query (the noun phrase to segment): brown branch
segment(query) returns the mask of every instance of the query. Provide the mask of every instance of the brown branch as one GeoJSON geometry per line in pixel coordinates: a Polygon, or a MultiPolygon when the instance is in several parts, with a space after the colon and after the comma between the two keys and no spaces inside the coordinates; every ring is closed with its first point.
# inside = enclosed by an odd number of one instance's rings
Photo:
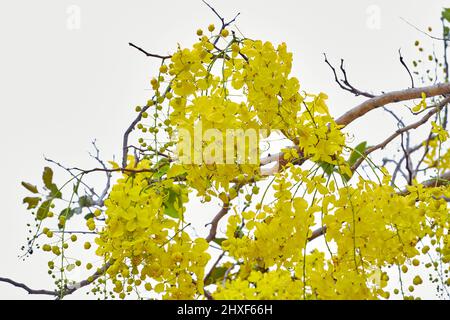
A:
{"type": "MultiPolygon", "coordinates": [[[[450,171],[448,171],[439,176],[425,181],[421,183],[424,188],[432,188],[447,185],[450,183],[450,171]]],[[[408,195],[410,192],[406,189],[405,189],[398,193],[401,195],[408,195]]]]}
{"type": "Polygon", "coordinates": [[[410,78],[411,83],[411,87],[413,88],[415,87],[414,83],[414,79],[411,73],[411,72],[408,67],[404,60],[404,59],[401,53],[401,49],[398,50],[400,63],[402,64],[402,65],[406,70],[410,78]]]}
{"type": "Polygon", "coordinates": [[[225,253],[227,252],[223,251],[216,260],[213,265],[210,269],[206,276],[205,275],[204,280],[205,284],[206,282],[211,276],[214,270],[217,266],[221,260],[225,255],[225,253]]]}
{"type": "MultiPolygon", "coordinates": [[[[428,97],[450,94],[450,83],[443,83],[425,87],[408,89],[386,93],[367,100],[359,105],[353,108],[341,116],[336,120],[336,124],[346,126],[358,118],[361,117],[370,111],[388,104],[396,102],[421,98],[423,92],[428,97]]],[[[280,163],[283,159],[284,153],[280,151],[279,153],[273,154],[261,159],[259,164],[262,166],[275,162],[277,163],[272,168],[266,169],[261,169],[261,174],[264,176],[272,175],[279,170],[281,166],[280,163]]]]}
{"type": "Polygon", "coordinates": [[[428,112],[425,116],[418,121],[407,126],[399,129],[386,139],[382,142],[376,145],[369,148],[365,151],[363,156],[359,158],[357,162],[352,166],[351,171],[355,171],[359,166],[366,158],[369,154],[376,150],[380,149],[384,149],[389,143],[397,137],[410,130],[415,129],[426,123],[432,116],[442,110],[450,101],[450,97],[447,97],[440,102],[432,108],[432,110],[428,112]]]}
{"type": "Polygon", "coordinates": [[[338,118],[336,124],[346,126],[355,120],[361,117],[370,111],[388,104],[396,102],[421,98],[423,92],[427,97],[431,97],[450,94],[450,83],[442,83],[426,87],[406,89],[407,90],[395,91],[380,95],[368,100],[353,108],[338,118]]]}
{"type": "Polygon", "coordinates": [[[128,148],[129,150],[128,144],[128,140],[129,136],[133,130],[134,130],[136,125],[141,121],[143,113],[147,111],[150,107],[150,105],[146,104],[148,105],[144,106],[137,116],[132,122],[129,126],[124,133],[123,137],[122,154],[122,167],[126,167],[127,166],[128,148]]]}
{"type": "Polygon", "coordinates": [[[57,291],[53,291],[42,289],[32,289],[26,285],[22,283],[14,281],[14,280],[8,278],[0,277],[0,282],[3,282],[8,283],[16,287],[24,289],[29,294],[44,295],[57,296],[58,292],[57,291]]]}
{"type": "Polygon", "coordinates": [[[234,18],[227,22],[226,23],[225,18],[220,15],[214,7],[204,0],[202,0],[203,3],[211,9],[214,14],[218,17],[221,22],[221,29],[219,30],[219,34],[213,43],[215,45],[216,45],[220,38],[220,34],[222,30],[223,30],[236,20],[240,13],[237,13],[234,18]]]}
{"type": "Polygon", "coordinates": [[[122,168],[108,169],[103,168],[83,169],[78,168],[74,167],[76,168],[72,168],[72,170],[77,170],[83,173],[83,174],[87,174],[95,172],[105,172],[109,173],[116,172],[138,173],[143,173],[148,172],[152,173],[156,172],[156,169],[136,169],[122,168]]]}
{"type": "Polygon", "coordinates": [[[314,230],[310,237],[309,236],[308,241],[311,241],[325,234],[327,229],[327,226],[324,226],[319,228],[315,230],[314,230]]]}
{"type": "Polygon", "coordinates": [[[335,67],[329,62],[325,53],[323,53],[325,61],[325,62],[331,69],[333,73],[335,80],[335,81],[339,86],[340,88],[353,94],[357,96],[364,96],[369,98],[373,98],[375,96],[374,95],[367,92],[362,91],[356,88],[352,85],[349,82],[347,75],[347,73],[344,67],[344,61],[345,60],[341,59],[340,69],[344,77],[344,79],[339,79],[335,67]]]}
{"type": "Polygon", "coordinates": [[[228,204],[224,204],[220,211],[218,212],[211,222],[211,227],[210,231],[208,235],[205,239],[208,243],[209,242],[213,241],[216,237],[218,225],[220,221],[228,212],[230,208],[230,205],[228,204]]]}
{"type": "Polygon", "coordinates": [[[450,179],[450,171],[449,171],[436,178],[431,179],[424,182],[421,184],[426,188],[433,187],[437,187],[441,186],[446,185],[449,183],[450,179]]]}
{"type": "Polygon", "coordinates": [[[101,276],[105,274],[105,273],[111,265],[112,264],[111,262],[107,262],[104,266],[99,269],[91,276],[86,279],[79,282],[66,288],[59,294],[59,298],[61,298],[61,299],[65,296],[71,294],[76,291],[83,287],[84,287],[90,284],[101,276]]]}
{"type": "Polygon", "coordinates": [[[129,45],[130,46],[145,54],[148,57],[158,58],[163,60],[169,59],[173,56],[170,55],[168,55],[162,56],[164,55],[154,54],[150,53],[138,46],[130,42],[129,45]]]}
{"type": "Polygon", "coordinates": [[[29,293],[27,294],[45,295],[49,295],[57,297],[57,299],[61,299],[65,296],[73,293],[81,288],[86,286],[90,284],[104,274],[109,267],[111,266],[111,262],[107,262],[103,267],[99,269],[91,276],[86,279],[79,282],[73,285],[68,286],[61,291],[54,291],[42,289],[36,290],[37,289],[32,289],[28,286],[22,283],[13,280],[8,278],[0,277],[0,282],[4,282],[23,289],[29,293]]]}

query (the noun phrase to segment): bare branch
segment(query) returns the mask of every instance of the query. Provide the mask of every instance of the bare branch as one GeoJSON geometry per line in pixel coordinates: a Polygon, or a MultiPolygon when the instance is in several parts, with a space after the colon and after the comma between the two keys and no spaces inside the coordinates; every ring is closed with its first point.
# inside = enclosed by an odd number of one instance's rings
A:
{"type": "MultiPolygon", "coordinates": [[[[419,150],[425,145],[425,149],[424,154],[421,161],[419,161],[415,170],[414,177],[415,177],[419,169],[419,167],[424,158],[428,151],[429,143],[435,136],[434,134],[430,134],[426,140],[415,146],[410,148],[408,151],[409,155],[419,150]]],[[[401,169],[402,162],[406,160],[405,155],[397,162],[397,164],[393,172],[391,182],[391,186],[395,185],[396,177],[399,171],[405,178],[405,180],[408,180],[406,175],[401,169]]]]}
{"type": "Polygon", "coordinates": [[[427,36],[432,39],[442,41],[448,41],[448,39],[437,37],[430,34],[420,29],[405,19],[401,17],[399,18],[402,20],[410,26],[412,27],[421,33],[427,36]]]}
{"type": "Polygon", "coordinates": [[[204,0],[201,1],[210,8],[214,14],[218,17],[221,22],[221,29],[219,30],[219,34],[213,42],[214,46],[217,44],[220,38],[220,34],[222,30],[223,30],[228,26],[234,22],[240,14],[241,13],[237,13],[234,18],[227,22],[226,23],[225,18],[220,15],[215,8],[210,5],[209,3],[204,0]]]}
{"type": "Polygon", "coordinates": [[[69,295],[82,288],[90,284],[94,281],[98,279],[100,277],[105,274],[105,273],[111,265],[112,264],[111,262],[107,262],[92,275],[86,279],[72,285],[68,285],[59,295],[59,298],[63,298],[64,296],[69,295]]]}
{"type": "Polygon", "coordinates": [[[83,185],[91,192],[92,196],[94,196],[98,197],[98,195],[93,188],[89,186],[84,182],[76,175],[73,172],[72,174],[72,170],[76,170],[73,168],[69,168],[58,162],[48,158],[44,157],[45,161],[52,163],[63,169],[69,173],[77,182],[83,185]]]}
{"type": "Polygon", "coordinates": [[[361,117],[370,111],[388,104],[396,102],[421,98],[423,92],[427,97],[431,97],[450,94],[450,83],[442,83],[426,87],[406,89],[407,90],[395,91],[380,95],[366,101],[348,111],[336,120],[337,124],[346,126],[355,120],[361,117]]]}
{"type": "Polygon", "coordinates": [[[221,30],[225,29],[226,27],[235,21],[240,14],[241,13],[237,13],[235,17],[234,18],[227,22],[225,20],[217,11],[214,7],[212,7],[209,3],[204,0],[202,0],[204,4],[208,6],[213,12],[220,20],[222,24],[221,30]]]}
{"type": "Polygon", "coordinates": [[[8,283],[16,287],[21,288],[28,292],[28,294],[44,295],[57,296],[59,292],[55,291],[48,290],[42,289],[33,289],[26,285],[22,283],[14,281],[14,280],[8,278],[0,277],[0,282],[3,282],[8,283]]]}
{"type": "MultiPolygon", "coordinates": [[[[105,197],[106,197],[110,188],[111,184],[111,179],[112,177],[111,172],[105,171],[106,175],[106,184],[104,189],[100,195],[98,197],[97,201],[95,201],[98,206],[103,206],[105,197]]],[[[106,165],[103,160],[100,159],[100,152],[96,144],[96,143],[95,139],[92,143],[92,144],[96,152],[96,154],[94,155],[90,154],[102,167],[106,170],[108,170],[106,165]]]]}
{"type": "Polygon", "coordinates": [[[340,69],[344,77],[344,79],[338,79],[337,71],[336,70],[333,65],[329,62],[325,53],[323,53],[325,59],[325,63],[330,67],[334,75],[335,80],[339,87],[346,91],[347,91],[357,96],[364,96],[369,98],[373,98],[375,95],[360,90],[356,88],[352,85],[349,82],[347,75],[347,73],[344,67],[344,61],[345,60],[341,59],[340,69]]]}
{"type": "Polygon", "coordinates": [[[206,282],[212,274],[212,273],[219,263],[223,257],[224,257],[226,252],[224,251],[223,251],[216,260],[211,268],[204,278],[204,282],[206,282]]]}
{"type": "Polygon", "coordinates": [[[129,45],[130,46],[145,54],[148,57],[150,57],[162,59],[162,61],[167,60],[165,59],[169,59],[173,56],[169,55],[164,55],[154,54],[150,53],[138,46],[130,42],[129,45]]]}
{"type": "Polygon", "coordinates": [[[411,82],[411,88],[415,88],[414,81],[413,77],[408,67],[405,62],[401,53],[401,49],[398,50],[400,63],[403,65],[409,75],[411,82]]]}
{"type": "Polygon", "coordinates": [[[423,118],[418,121],[407,126],[399,129],[390,136],[387,139],[380,143],[365,150],[363,157],[359,158],[357,162],[351,167],[352,171],[356,170],[369,154],[376,150],[384,148],[389,143],[397,137],[406,132],[410,130],[415,129],[424,124],[435,114],[442,110],[450,101],[450,96],[440,102],[432,108],[432,110],[427,113],[423,118]]]}
{"type": "Polygon", "coordinates": [[[32,289],[28,286],[22,283],[13,280],[8,278],[0,277],[0,282],[5,282],[17,287],[21,288],[25,290],[30,294],[43,295],[48,295],[55,296],[58,300],[63,298],[65,296],[69,295],[82,288],[90,284],[101,276],[104,275],[107,270],[111,265],[111,262],[107,262],[103,267],[98,269],[95,273],[86,279],[72,285],[69,285],[61,291],[54,291],[42,289],[36,290],[37,289],[32,289]]]}

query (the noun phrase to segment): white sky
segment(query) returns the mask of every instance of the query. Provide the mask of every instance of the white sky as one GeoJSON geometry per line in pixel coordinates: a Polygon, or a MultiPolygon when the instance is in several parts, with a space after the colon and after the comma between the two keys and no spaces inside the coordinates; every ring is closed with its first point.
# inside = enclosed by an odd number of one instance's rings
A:
{"type": "MultiPolygon", "coordinates": [[[[178,42],[183,46],[190,46],[196,39],[195,30],[219,21],[200,0],[156,1],[140,0],[115,2],[103,0],[89,1],[44,0],[40,1],[4,0],[0,3],[0,37],[1,41],[0,66],[0,135],[2,142],[0,165],[3,171],[0,187],[1,210],[0,237],[0,275],[24,282],[34,288],[53,288],[51,279],[47,275],[47,256],[43,254],[34,255],[23,263],[17,257],[27,235],[26,223],[31,220],[20,200],[27,194],[19,185],[22,180],[40,184],[42,168],[46,165],[43,155],[67,164],[88,168],[96,165],[89,157],[90,141],[96,137],[104,158],[111,159],[113,155],[120,156],[121,135],[135,115],[134,107],[147,101],[150,95],[149,82],[158,64],[127,45],[130,41],[152,52],[164,54],[172,52],[178,42]],[[67,26],[69,16],[67,10],[71,4],[80,9],[80,29],[70,30],[67,26]]],[[[440,0],[306,1],[223,0],[210,3],[227,18],[241,12],[236,24],[244,35],[277,43],[284,41],[294,54],[293,74],[299,78],[302,88],[309,92],[326,92],[329,96],[329,106],[332,114],[338,116],[362,100],[354,97],[337,88],[330,71],[323,61],[323,51],[335,63],[344,57],[350,78],[357,87],[376,92],[407,88],[410,84],[408,76],[398,61],[399,47],[408,62],[417,57],[413,41],[425,38],[399,18],[403,17],[423,29],[430,25],[438,28],[441,8],[449,2],[440,0]],[[370,12],[379,10],[379,28],[374,28],[370,21],[370,12]]],[[[349,128],[358,141],[367,140],[371,143],[382,141],[395,127],[395,122],[381,112],[374,112],[367,121],[358,121],[349,128]]],[[[31,298],[22,290],[0,282],[0,299],[31,298]]],[[[197,213],[208,220],[216,209],[198,207],[197,213]]],[[[432,297],[431,288],[423,288],[425,296],[432,297]]],[[[100,186],[102,176],[92,182],[100,186]]],[[[73,297],[85,297],[81,292],[73,297]]],[[[439,43],[435,50],[442,50],[439,43]]]]}

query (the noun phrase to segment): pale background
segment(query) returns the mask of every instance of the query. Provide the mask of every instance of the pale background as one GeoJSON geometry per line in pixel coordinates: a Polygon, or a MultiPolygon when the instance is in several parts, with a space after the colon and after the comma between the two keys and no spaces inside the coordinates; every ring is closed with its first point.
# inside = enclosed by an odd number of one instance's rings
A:
{"type": "MultiPolygon", "coordinates": [[[[48,255],[36,254],[24,262],[18,259],[19,249],[26,241],[27,232],[26,223],[31,221],[20,200],[28,193],[19,185],[22,180],[39,183],[45,155],[66,164],[89,168],[96,165],[88,156],[91,140],[95,137],[105,159],[120,156],[121,134],[134,116],[133,107],[146,102],[150,96],[149,82],[156,70],[158,61],[150,60],[126,44],[131,41],[154,53],[166,54],[172,52],[178,42],[183,46],[190,46],[196,39],[195,30],[219,21],[200,0],[158,1],[130,1],[0,0],[0,135],[1,139],[0,226],[0,275],[24,282],[34,288],[53,288],[51,279],[46,275],[48,255]],[[78,11],[80,20],[78,25],[71,20],[78,11]]],[[[290,1],[286,0],[268,1],[257,0],[247,1],[228,0],[210,2],[220,13],[229,18],[241,12],[236,24],[246,36],[278,43],[284,41],[294,54],[293,74],[299,78],[303,89],[309,92],[327,92],[331,114],[338,116],[362,100],[337,88],[330,71],[323,61],[322,53],[326,52],[331,61],[338,64],[340,57],[345,58],[350,80],[363,89],[376,92],[407,88],[410,84],[408,76],[398,61],[398,49],[402,48],[405,59],[410,61],[418,56],[412,42],[425,37],[399,18],[403,17],[423,30],[430,25],[438,28],[441,9],[449,1],[433,0],[406,0],[290,1]]],[[[395,127],[395,121],[381,112],[373,112],[369,121],[357,122],[348,129],[372,144],[383,140],[395,127]]],[[[0,299],[33,298],[20,289],[0,282],[0,299]]],[[[207,221],[216,210],[200,208],[195,212],[207,221]]],[[[434,298],[434,288],[423,285],[420,290],[425,297],[434,298]]],[[[83,298],[85,293],[81,290],[73,298],[83,298]]],[[[100,186],[103,175],[92,181],[100,186]]],[[[62,171],[56,171],[57,179],[62,179],[62,171]]],[[[207,228],[197,230],[204,234],[207,228]]],[[[435,50],[442,50],[438,43],[435,50]]]]}

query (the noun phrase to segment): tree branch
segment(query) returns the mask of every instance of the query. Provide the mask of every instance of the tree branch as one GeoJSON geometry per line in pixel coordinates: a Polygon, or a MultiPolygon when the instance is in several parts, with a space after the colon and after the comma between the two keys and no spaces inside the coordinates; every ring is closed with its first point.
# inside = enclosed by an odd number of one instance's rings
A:
{"type": "MultiPolygon", "coordinates": [[[[442,83],[426,87],[406,89],[405,90],[395,91],[383,94],[370,99],[353,108],[341,116],[336,120],[336,124],[346,126],[355,120],[361,117],[370,111],[388,104],[396,102],[420,98],[424,92],[427,97],[450,94],[450,83],[442,83]]],[[[280,168],[280,161],[283,159],[284,153],[280,151],[279,153],[273,154],[261,159],[259,164],[262,166],[275,162],[277,162],[274,167],[267,169],[261,169],[261,174],[265,176],[274,174],[280,168]]]]}
{"type": "Polygon", "coordinates": [[[415,88],[414,81],[413,77],[408,67],[405,62],[401,53],[401,49],[398,50],[399,56],[399,58],[400,62],[406,70],[410,78],[411,84],[411,88],[415,88]]]}
{"type": "Polygon", "coordinates": [[[29,293],[27,294],[46,295],[55,296],[58,300],[63,298],[63,297],[71,294],[83,287],[87,286],[104,274],[109,267],[111,266],[111,262],[107,262],[103,267],[99,269],[92,275],[86,279],[72,285],[69,285],[61,291],[54,291],[42,289],[36,290],[37,289],[32,289],[28,286],[22,283],[13,280],[8,278],[0,277],[0,282],[4,282],[23,289],[29,293]]]}
{"type": "Polygon", "coordinates": [[[208,235],[205,239],[208,243],[209,242],[213,241],[216,237],[218,225],[220,221],[228,212],[230,208],[230,205],[228,204],[224,204],[220,211],[218,212],[211,222],[211,226],[210,231],[208,235]]]}
{"type": "Polygon", "coordinates": [[[14,281],[14,280],[8,278],[0,277],[0,282],[3,282],[8,283],[16,287],[21,288],[28,292],[28,294],[44,295],[57,296],[58,292],[57,291],[53,291],[42,289],[32,289],[26,285],[22,283],[14,281]]]}
{"type": "Polygon", "coordinates": [[[423,92],[427,97],[431,97],[450,94],[450,83],[442,83],[426,87],[418,88],[413,88],[399,91],[395,91],[383,94],[370,99],[351,109],[337,119],[336,124],[346,126],[355,120],[361,117],[370,111],[388,104],[396,102],[421,98],[423,92]]]}
{"type": "Polygon", "coordinates": [[[162,59],[162,61],[167,60],[165,59],[169,59],[173,56],[169,55],[165,55],[154,54],[150,53],[138,46],[130,42],[127,44],[132,47],[143,53],[148,57],[150,57],[162,59]]]}
{"type": "Polygon", "coordinates": [[[341,59],[340,69],[344,77],[344,79],[339,79],[335,67],[329,62],[325,53],[323,53],[325,61],[325,62],[331,69],[333,73],[335,80],[335,81],[339,86],[340,88],[353,94],[357,96],[364,96],[369,98],[373,98],[375,95],[360,90],[356,88],[352,85],[349,82],[346,71],[344,67],[344,61],[345,60],[341,59]]]}
{"type": "Polygon", "coordinates": [[[426,123],[432,116],[442,110],[450,101],[450,96],[441,101],[428,112],[423,118],[418,121],[407,126],[399,129],[386,139],[382,142],[376,145],[369,148],[365,151],[363,156],[359,158],[357,162],[353,165],[351,169],[352,171],[356,170],[359,166],[366,158],[369,154],[376,150],[385,148],[388,143],[389,143],[397,137],[406,132],[410,130],[415,129],[426,123]]]}
{"type": "Polygon", "coordinates": [[[86,286],[90,284],[101,276],[105,274],[105,273],[111,265],[112,264],[111,262],[107,262],[104,266],[99,269],[91,276],[86,279],[79,282],[73,285],[71,285],[67,286],[59,296],[62,298],[65,296],[73,293],[81,288],[86,286]]]}

